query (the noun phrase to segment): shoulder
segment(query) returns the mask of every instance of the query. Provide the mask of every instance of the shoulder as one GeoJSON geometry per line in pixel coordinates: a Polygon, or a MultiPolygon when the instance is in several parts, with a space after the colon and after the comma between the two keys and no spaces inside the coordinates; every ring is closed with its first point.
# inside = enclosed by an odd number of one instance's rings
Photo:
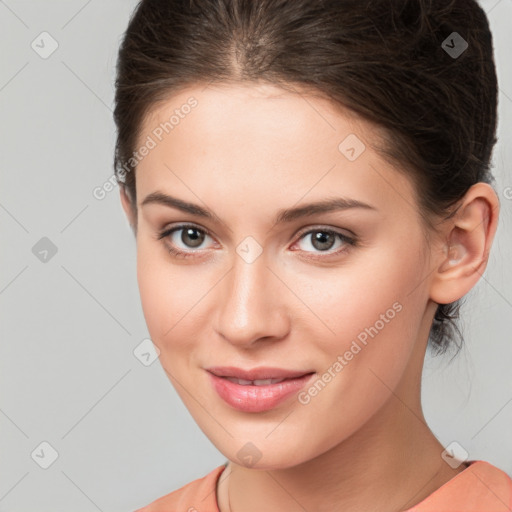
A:
{"type": "Polygon", "coordinates": [[[224,463],[203,477],[195,480],[168,494],[159,498],[148,505],[135,511],[138,512],[218,512],[216,493],[216,485],[218,479],[225,468],[224,463]]]}
{"type": "Polygon", "coordinates": [[[512,510],[512,479],[507,473],[487,461],[475,460],[463,471],[447,482],[424,500],[412,508],[410,512],[493,512],[506,512],[512,510]]]}

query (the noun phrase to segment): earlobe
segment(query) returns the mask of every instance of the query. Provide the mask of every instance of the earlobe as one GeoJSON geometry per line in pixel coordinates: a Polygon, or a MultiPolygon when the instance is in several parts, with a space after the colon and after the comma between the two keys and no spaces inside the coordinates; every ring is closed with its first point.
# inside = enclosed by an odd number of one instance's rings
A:
{"type": "Polygon", "coordinates": [[[466,194],[456,216],[448,221],[442,253],[436,260],[437,269],[434,271],[431,283],[430,298],[438,304],[446,304],[451,303],[461,298],[473,288],[480,278],[486,267],[491,247],[497,227],[499,208],[499,201],[492,187],[484,183],[477,183],[470,188],[466,194]]]}

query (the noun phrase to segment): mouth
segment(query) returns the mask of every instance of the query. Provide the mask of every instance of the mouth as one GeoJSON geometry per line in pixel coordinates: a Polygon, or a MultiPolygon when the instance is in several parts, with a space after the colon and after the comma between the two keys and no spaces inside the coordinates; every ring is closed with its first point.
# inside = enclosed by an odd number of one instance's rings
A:
{"type": "Polygon", "coordinates": [[[241,385],[253,385],[260,386],[280,383],[287,379],[282,378],[278,379],[261,379],[249,380],[241,379],[233,377],[222,377],[232,382],[241,385]]]}
{"type": "Polygon", "coordinates": [[[262,412],[272,409],[303,388],[316,372],[312,371],[299,371],[276,368],[264,367],[247,370],[231,367],[212,367],[206,369],[213,387],[216,392],[227,404],[236,409],[245,412],[262,412]]]}

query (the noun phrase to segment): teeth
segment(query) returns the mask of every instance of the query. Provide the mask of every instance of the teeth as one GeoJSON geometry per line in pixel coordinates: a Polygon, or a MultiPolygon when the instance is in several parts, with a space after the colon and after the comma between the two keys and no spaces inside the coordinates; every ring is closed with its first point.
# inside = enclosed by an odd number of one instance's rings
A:
{"type": "Polygon", "coordinates": [[[228,377],[228,381],[229,380],[232,382],[242,385],[251,385],[252,383],[252,381],[243,379],[239,379],[230,377],[228,377]]]}
{"type": "Polygon", "coordinates": [[[250,380],[240,379],[232,377],[226,377],[226,379],[237,384],[242,385],[254,385],[258,386],[274,384],[279,383],[285,380],[286,379],[259,379],[252,381],[250,380]]]}
{"type": "MultiPolygon", "coordinates": [[[[273,380],[274,379],[261,379],[259,380],[254,380],[254,385],[269,385],[274,383],[273,380]]],[[[276,380],[275,378],[274,380],[276,380]]]]}

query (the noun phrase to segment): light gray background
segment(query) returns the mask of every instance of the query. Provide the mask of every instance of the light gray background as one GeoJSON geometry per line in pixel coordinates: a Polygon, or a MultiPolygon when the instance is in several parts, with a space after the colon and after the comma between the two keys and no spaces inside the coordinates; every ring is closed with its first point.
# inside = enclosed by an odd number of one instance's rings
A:
{"type": "MultiPolygon", "coordinates": [[[[0,268],[1,343],[0,460],[0,512],[132,511],[206,473],[225,461],[192,420],[157,361],[146,368],[132,352],[148,335],[142,313],[136,279],[135,240],[122,211],[117,187],[100,201],[91,192],[111,177],[115,129],[112,117],[115,63],[120,40],[136,0],[0,0],[1,65],[0,72],[0,209],[2,258],[0,268]],[[45,440],[58,452],[58,459],[47,469],[42,469],[30,455],[45,440]],[[49,58],[43,59],[30,46],[46,30],[60,45],[49,58]],[[44,264],[31,252],[34,245],[45,236],[57,246],[57,253],[44,264]]],[[[431,428],[445,446],[455,440],[469,452],[469,459],[485,459],[512,475],[512,403],[510,319],[512,315],[512,200],[506,197],[505,189],[512,186],[512,59],[512,0],[488,0],[480,2],[488,13],[494,36],[499,83],[499,141],[493,158],[502,208],[498,231],[488,268],[463,307],[466,347],[455,360],[426,357],[423,392],[425,413],[431,428]]]]}

